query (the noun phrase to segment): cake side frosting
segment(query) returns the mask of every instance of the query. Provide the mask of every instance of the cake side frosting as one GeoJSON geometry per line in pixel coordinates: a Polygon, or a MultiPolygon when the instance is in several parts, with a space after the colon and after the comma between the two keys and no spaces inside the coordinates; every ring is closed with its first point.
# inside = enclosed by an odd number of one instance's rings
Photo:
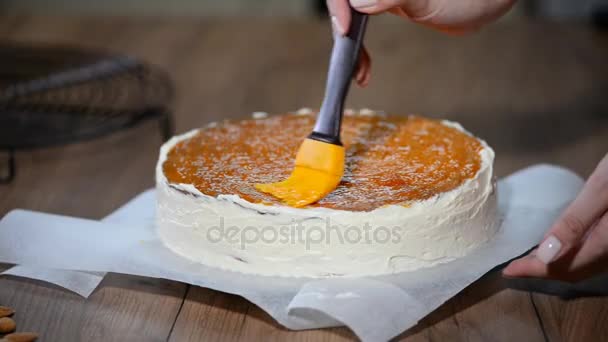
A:
{"type": "MultiPolygon", "coordinates": [[[[156,170],[158,233],[165,244],[173,251],[191,260],[211,266],[234,271],[264,275],[320,277],[331,276],[353,276],[374,275],[414,270],[446,262],[465,255],[494,236],[498,228],[496,217],[496,195],[492,178],[494,153],[484,141],[480,140],[483,147],[480,152],[481,166],[474,178],[468,179],[459,187],[424,200],[403,205],[390,205],[369,211],[350,211],[319,207],[298,209],[279,205],[267,205],[249,202],[235,195],[207,196],[190,184],[170,184],[164,174],[162,166],[168,153],[175,144],[196,134],[197,129],[170,139],[162,146],[156,170]]],[[[443,120],[443,124],[469,134],[457,123],[443,120]]]]}

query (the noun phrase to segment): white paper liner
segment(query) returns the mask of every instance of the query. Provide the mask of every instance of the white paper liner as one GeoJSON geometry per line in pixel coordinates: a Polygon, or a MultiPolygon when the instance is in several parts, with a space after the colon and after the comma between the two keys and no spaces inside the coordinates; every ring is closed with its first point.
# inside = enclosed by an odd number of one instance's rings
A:
{"type": "MultiPolygon", "coordinates": [[[[154,191],[146,191],[119,210],[131,219],[103,222],[14,209],[0,223],[0,262],[18,264],[30,268],[29,274],[38,269],[124,273],[175,280],[242,296],[259,306],[285,327],[296,330],[346,325],[364,341],[383,341],[396,336],[414,325],[422,318],[494,267],[525,252],[537,243],[563,208],[572,201],[583,185],[583,180],[569,170],[547,165],[539,165],[517,172],[498,183],[499,206],[502,217],[501,230],[494,240],[465,257],[452,262],[416,271],[378,277],[313,279],[254,276],[221,270],[190,262],[166,249],[156,235],[154,224],[154,191]]],[[[84,278],[74,277],[67,281],[55,282],[52,277],[47,277],[51,282],[85,295],[91,287],[92,279],[80,274],[84,278]]]]}
{"type": "MultiPolygon", "coordinates": [[[[93,292],[102,281],[105,274],[104,272],[87,272],[49,269],[45,268],[17,265],[0,273],[0,275],[9,275],[37,280],[54,284],[74,292],[86,298],[93,292]]],[[[123,224],[132,223],[130,222],[139,223],[146,218],[136,214],[143,214],[146,212],[145,208],[135,207],[138,205],[149,205],[144,201],[132,201],[128,203],[104,218],[102,221],[123,224]]]]}

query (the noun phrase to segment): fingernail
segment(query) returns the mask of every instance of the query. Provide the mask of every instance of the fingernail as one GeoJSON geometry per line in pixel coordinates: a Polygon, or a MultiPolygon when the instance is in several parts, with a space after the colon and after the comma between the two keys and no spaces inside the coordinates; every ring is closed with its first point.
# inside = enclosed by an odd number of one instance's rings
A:
{"type": "Polygon", "coordinates": [[[344,36],[346,32],[336,17],[332,15],[331,17],[331,21],[334,32],[339,34],[340,36],[344,36]]]}
{"type": "Polygon", "coordinates": [[[553,235],[551,235],[546,239],[544,240],[538,248],[536,252],[536,257],[545,264],[549,264],[553,260],[559,252],[562,246],[562,242],[553,235]]]}
{"type": "Polygon", "coordinates": [[[350,3],[352,7],[357,8],[364,8],[373,6],[377,4],[377,0],[350,0],[350,3]]]}

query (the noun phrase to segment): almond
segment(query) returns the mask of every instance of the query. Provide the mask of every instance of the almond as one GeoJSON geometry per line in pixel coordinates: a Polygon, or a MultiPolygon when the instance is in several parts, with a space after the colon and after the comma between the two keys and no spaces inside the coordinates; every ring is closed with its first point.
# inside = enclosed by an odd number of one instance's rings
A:
{"type": "Polygon", "coordinates": [[[0,318],[10,316],[14,314],[14,310],[12,308],[4,306],[0,306],[0,318]]]}
{"type": "Polygon", "coordinates": [[[20,332],[18,333],[14,333],[4,336],[4,340],[5,339],[10,342],[31,342],[35,341],[38,337],[38,334],[30,332],[20,332]]]}
{"type": "Polygon", "coordinates": [[[16,326],[16,324],[14,320],[8,317],[2,317],[4,318],[0,318],[0,333],[9,333],[15,330],[16,326]]]}

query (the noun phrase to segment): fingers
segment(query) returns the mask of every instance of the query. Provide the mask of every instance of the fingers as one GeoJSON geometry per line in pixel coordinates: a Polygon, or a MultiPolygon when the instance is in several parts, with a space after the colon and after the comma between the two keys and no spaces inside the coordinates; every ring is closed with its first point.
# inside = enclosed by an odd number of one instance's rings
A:
{"type": "Polygon", "coordinates": [[[561,258],[550,264],[543,263],[537,256],[538,251],[534,251],[529,255],[512,262],[503,270],[503,275],[509,277],[532,277],[557,279],[567,281],[577,281],[585,279],[600,272],[608,269],[608,213],[605,213],[599,221],[594,225],[590,233],[581,246],[566,252],[561,258]]]}
{"type": "Polygon", "coordinates": [[[577,197],[547,233],[544,240],[538,248],[529,255],[512,262],[503,270],[503,274],[508,277],[545,277],[566,280],[580,280],[608,268],[608,155],[606,155],[590,177],[577,197]]]}
{"type": "Polygon", "coordinates": [[[332,27],[335,33],[345,36],[348,32],[350,26],[351,16],[348,0],[326,0],[326,2],[332,23],[332,27]]]}
{"type": "Polygon", "coordinates": [[[422,4],[423,2],[427,2],[427,0],[412,0],[408,1],[398,0],[350,0],[350,3],[353,8],[360,12],[370,14],[376,14],[388,11],[389,9],[402,6],[404,3],[409,2],[422,4]]]}
{"type": "Polygon", "coordinates": [[[545,236],[544,240],[540,245],[537,252],[537,258],[544,263],[549,264],[580,244],[592,226],[608,208],[608,154],[600,163],[587,182],[577,197],[564,212],[545,236]]]}
{"type": "Polygon", "coordinates": [[[477,30],[486,24],[494,21],[508,11],[516,0],[461,0],[457,1],[445,0],[350,0],[350,4],[358,11],[370,14],[389,12],[435,29],[452,34],[461,34],[477,30]]]}
{"type": "MultiPolygon", "coordinates": [[[[351,16],[349,4],[348,0],[325,0],[331,17],[332,27],[334,33],[339,34],[343,36],[347,34],[350,26],[351,16]]],[[[371,59],[367,50],[363,45],[359,58],[356,72],[353,78],[360,87],[365,87],[369,82],[371,71],[371,59]]]]}
{"type": "Polygon", "coordinates": [[[367,50],[363,45],[360,55],[357,68],[355,76],[355,80],[360,87],[366,87],[369,82],[370,77],[371,73],[371,59],[367,50]]]}
{"type": "MultiPolygon", "coordinates": [[[[365,13],[373,14],[387,12],[406,19],[410,19],[414,21],[447,34],[457,36],[472,32],[478,30],[481,26],[465,23],[462,25],[456,25],[452,22],[442,23],[445,18],[434,22],[434,18],[443,8],[443,0],[436,1],[422,0],[397,0],[393,1],[385,1],[371,5],[365,6],[365,3],[356,9],[365,13]]],[[[352,5],[358,1],[354,0],[350,0],[352,5]]]]}
{"type": "Polygon", "coordinates": [[[404,18],[409,18],[408,14],[406,13],[402,7],[395,7],[391,8],[387,11],[397,16],[404,18]]]}
{"type": "Polygon", "coordinates": [[[602,217],[591,231],[580,248],[568,264],[569,278],[578,280],[586,278],[601,271],[608,269],[608,211],[602,217]]]}

